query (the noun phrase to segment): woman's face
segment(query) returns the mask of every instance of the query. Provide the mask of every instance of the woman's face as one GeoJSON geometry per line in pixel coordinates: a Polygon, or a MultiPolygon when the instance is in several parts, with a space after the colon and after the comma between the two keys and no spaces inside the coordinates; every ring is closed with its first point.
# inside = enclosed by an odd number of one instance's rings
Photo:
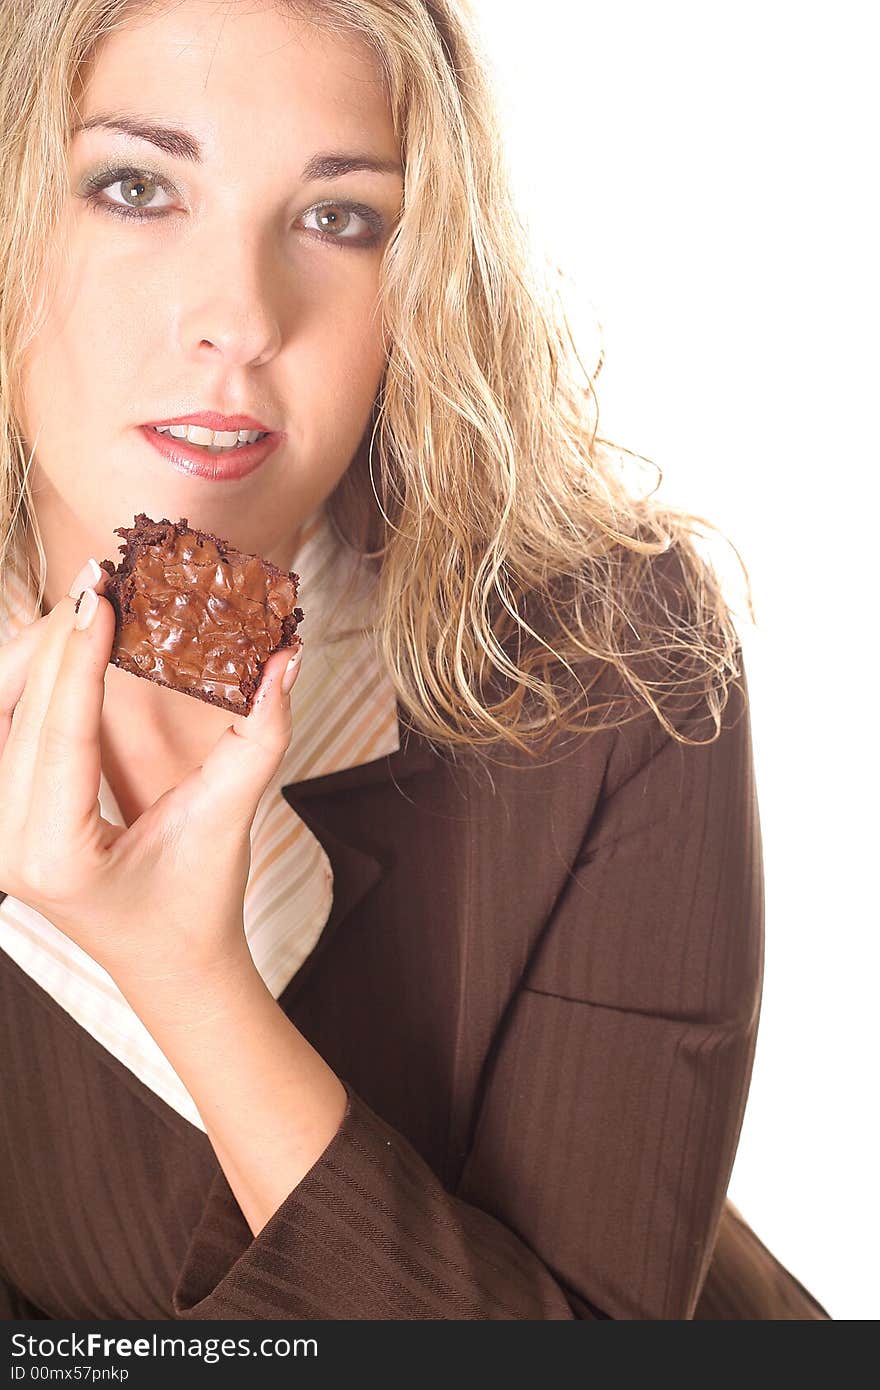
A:
{"type": "Polygon", "coordinates": [[[322,35],[276,6],[184,0],[169,10],[152,11],[106,39],[84,75],[79,105],[83,124],[98,117],[175,128],[174,151],[99,124],[73,135],[69,156],[69,188],[49,321],[29,349],[22,381],[23,433],[36,454],[30,477],[48,558],[68,547],[71,575],[88,554],[116,556],[114,527],[131,524],[136,511],[189,521],[286,566],[301,523],[334,489],[366,431],[386,356],[377,299],[381,256],[402,203],[400,151],[375,62],[362,41],[322,35]],[[286,437],[261,467],[237,481],[210,481],[178,472],[143,436],[141,426],[203,411],[249,415],[286,437]],[[305,170],[317,155],[364,156],[396,166],[393,172],[305,170]]]}

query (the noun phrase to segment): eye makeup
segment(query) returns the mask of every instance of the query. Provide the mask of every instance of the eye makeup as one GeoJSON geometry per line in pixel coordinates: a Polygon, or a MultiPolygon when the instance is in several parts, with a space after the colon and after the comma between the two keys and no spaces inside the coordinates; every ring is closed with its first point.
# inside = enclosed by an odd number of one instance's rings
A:
{"type": "MultiPolygon", "coordinates": [[[[89,202],[96,200],[98,194],[114,183],[129,180],[142,180],[156,185],[170,195],[177,194],[174,186],[160,175],[141,167],[109,165],[98,170],[91,174],[80,183],[77,195],[89,202]]],[[[142,214],[140,209],[125,209],[126,213],[130,212],[137,216],[142,214]]],[[[153,215],[147,210],[147,215],[153,215]]]]}
{"type": "MultiPolygon", "coordinates": [[[[170,196],[178,196],[175,187],[161,175],[140,166],[122,165],[108,165],[90,174],[78,185],[77,196],[83,199],[91,209],[111,215],[143,222],[164,216],[173,210],[167,207],[139,208],[125,205],[101,196],[105,190],[118,183],[129,181],[154,185],[170,196]]],[[[373,208],[343,199],[325,199],[307,209],[297,220],[333,209],[360,218],[368,229],[368,235],[356,238],[305,227],[307,233],[326,244],[362,249],[374,247],[382,240],[386,229],[385,218],[373,208]]]]}

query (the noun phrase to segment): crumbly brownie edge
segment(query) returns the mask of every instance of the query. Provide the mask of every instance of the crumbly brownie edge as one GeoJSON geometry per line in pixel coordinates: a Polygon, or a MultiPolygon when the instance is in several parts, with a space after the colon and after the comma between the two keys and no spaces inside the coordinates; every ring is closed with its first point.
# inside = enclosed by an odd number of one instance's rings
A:
{"type": "MultiPolygon", "coordinates": [[[[108,575],[103,594],[113,605],[118,631],[127,620],[134,591],[134,575],[140,556],[151,546],[166,540],[171,532],[213,541],[222,557],[244,556],[259,560],[267,571],[277,577],[288,577],[294,584],[298,596],[301,577],[294,572],[285,572],[271,562],[239,550],[215,535],[189,526],[187,517],[174,522],[167,518],[157,522],[143,513],[135,515],[134,526],[115,528],[114,533],[124,538],[120,547],[123,557],[118,565],[110,560],[101,561],[101,566],[108,575]]],[[[260,663],[255,678],[245,675],[239,687],[245,701],[244,706],[237,708],[221,697],[207,692],[181,692],[235,714],[250,714],[266,661],[260,663]]],[[[303,608],[296,606],[292,613],[283,617],[280,641],[268,654],[266,660],[277,650],[291,645],[299,624],[304,618],[303,608]]],[[[138,677],[174,690],[180,689],[153,673],[145,672],[124,656],[113,653],[110,658],[111,663],[138,677]]]]}
{"type": "Polygon", "coordinates": [[[133,527],[115,528],[114,533],[124,538],[120,548],[123,558],[118,564],[104,559],[100,564],[110,575],[105,585],[104,595],[113,605],[118,629],[127,622],[134,590],[134,572],[141,557],[148,548],[166,539],[170,532],[180,532],[188,526],[175,524],[166,518],[159,522],[155,522],[143,513],[136,515],[133,527]]]}
{"type": "Polygon", "coordinates": [[[161,678],[156,673],[143,671],[124,654],[110,656],[111,663],[135,676],[177,692],[226,710],[235,715],[250,715],[253,704],[253,692],[248,696],[245,705],[237,707],[223,698],[208,692],[189,690],[184,691],[161,678]]]}
{"type": "Polygon", "coordinates": [[[110,560],[103,560],[100,565],[113,578],[130,574],[135,567],[140,556],[148,546],[165,540],[171,531],[181,535],[187,532],[198,540],[209,540],[214,542],[221,556],[257,559],[271,575],[290,579],[295,584],[298,595],[301,582],[299,575],[293,571],[283,571],[272,562],[250,552],[244,552],[218,536],[188,525],[188,518],[181,518],[177,523],[165,518],[157,522],[142,512],[135,516],[133,527],[114,528],[114,534],[124,537],[120,549],[124,555],[119,565],[110,560]]]}

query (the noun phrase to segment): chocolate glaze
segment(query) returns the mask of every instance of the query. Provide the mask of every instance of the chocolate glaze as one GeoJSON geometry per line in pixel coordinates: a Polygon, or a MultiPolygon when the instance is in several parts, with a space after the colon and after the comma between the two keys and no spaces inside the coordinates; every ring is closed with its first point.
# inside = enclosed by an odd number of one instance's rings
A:
{"type": "Polygon", "coordinates": [[[294,635],[305,614],[296,604],[301,579],[295,572],[284,572],[260,557],[242,552],[212,534],[189,528],[187,519],[155,521],[139,512],[132,527],[114,529],[125,541],[119,548],[124,557],[119,566],[107,559],[100,563],[109,576],[103,591],[115,610],[117,625],[110,662],[133,674],[239,714],[249,714],[266,660],[277,648],[299,645],[294,635]]]}

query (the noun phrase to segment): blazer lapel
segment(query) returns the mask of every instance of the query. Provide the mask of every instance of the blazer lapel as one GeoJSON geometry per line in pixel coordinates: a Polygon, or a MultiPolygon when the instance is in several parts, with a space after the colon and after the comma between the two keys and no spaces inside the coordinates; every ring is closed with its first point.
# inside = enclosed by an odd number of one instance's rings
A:
{"type": "Polygon", "coordinates": [[[334,795],[342,791],[383,782],[402,781],[420,772],[430,770],[435,766],[440,756],[432,747],[429,741],[412,728],[403,724],[404,716],[398,702],[397,711],[400,746],[395,752],[356,766],[283,785],[282,790],[286,798],[291,804],[323,797],[327,793],[334,795]]]}
{"type": "Polygon", "coordinates": [[[319,841],[327,854],[334,876],[332,910],[317,943],[278,999],[287,1004],[301,992],[340,926],[366,894],[383,878],[387,870],[373,854],[355,841],[349,829],[342,829],[339,814],[363,788],[385,785],[389,796],[397,795],[397,787],[416,775],[432,771],[439,765],[440,757],[426,738],[403,724],[403,714],[398,703],[398,726],[400,730],[400,748],[395,752],[358,766],[283,785],[281,789],[284,798],[319,841]]]}

